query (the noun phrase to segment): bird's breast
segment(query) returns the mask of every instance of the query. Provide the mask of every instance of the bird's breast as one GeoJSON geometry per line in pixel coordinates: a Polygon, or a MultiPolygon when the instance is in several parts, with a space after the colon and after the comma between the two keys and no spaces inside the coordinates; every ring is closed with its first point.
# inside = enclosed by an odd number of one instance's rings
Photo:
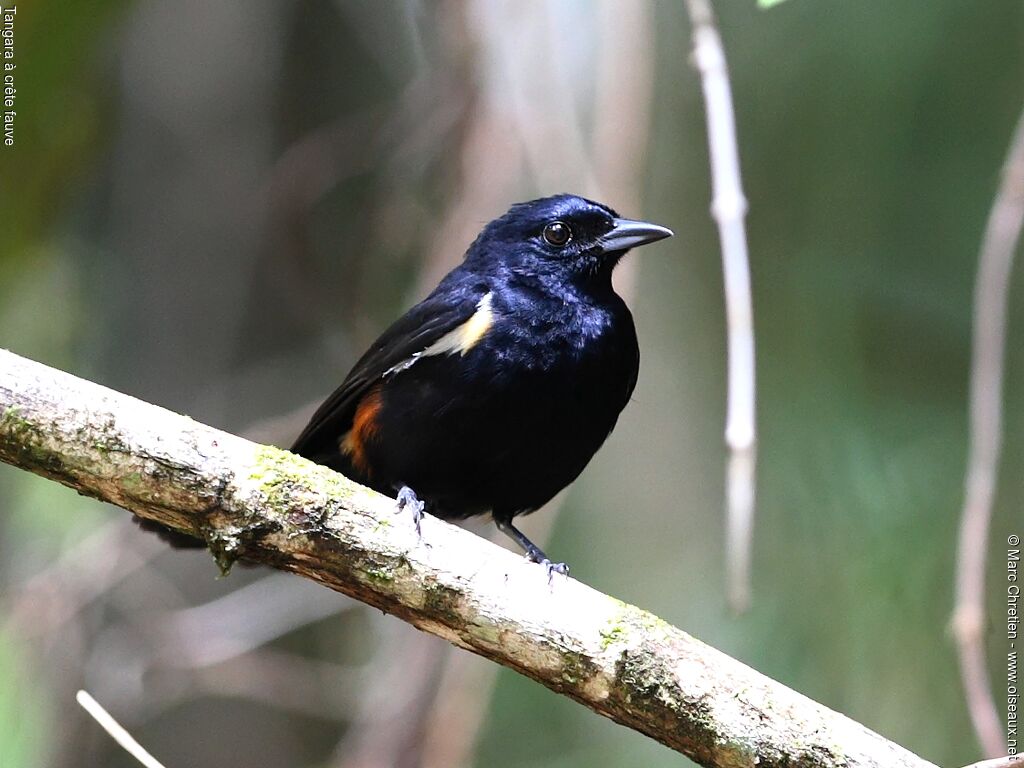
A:
{"type": "Polygon", "coordinates": [[[618,297],[606,303],[590,302],[562,295],[544,296],[499,296],[492,303],[491,325],[487,335],[488,343],[481,346],[481,360],[490,355],[492,363],[497,362],[532,370],[552,370],[581,368],[629,366],[638,356],[635,330],[628,310],[618,297]]]}

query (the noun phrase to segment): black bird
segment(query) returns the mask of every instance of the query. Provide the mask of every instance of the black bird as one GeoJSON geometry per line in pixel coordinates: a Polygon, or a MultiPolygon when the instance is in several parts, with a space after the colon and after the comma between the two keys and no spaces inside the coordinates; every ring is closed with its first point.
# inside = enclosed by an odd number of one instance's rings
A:
{"type": "Polygon", "coordinates": [[[487,224],[468,250],[463,263],[446,275],[434,291],[388,328],[355,365],[339,388],[322,404],[290,449],[385,494],[397,495],[399,507],[412,507],[418,527],[423,510],[442,519],[462,519],[489,511],[499,529],[515,540],[532,560],[554,572],[567,573],[565,564],[555,564],[511,523],[514,517],[538,509],[577,477],[611,432],[636,383],[640,356],[632,315],[610,283],[613,269],[628,249],[672,236],[671,230],[654,224],[620,218],[609,206],[565,194],[513,205],[506,214],[487,224]]]}

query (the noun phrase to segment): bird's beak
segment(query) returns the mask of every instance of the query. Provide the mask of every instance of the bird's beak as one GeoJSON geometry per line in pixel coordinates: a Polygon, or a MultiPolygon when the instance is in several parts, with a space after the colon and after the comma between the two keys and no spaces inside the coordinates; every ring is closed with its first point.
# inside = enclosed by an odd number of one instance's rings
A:
{"type": "Polygon", "coordinates": [[[613,219],[613,229],[602,237],[600,243],[604,253],[625,251],[630,248],[654,242],[673,236],[672,230],[649,222],[625,219],[613,219]]]}

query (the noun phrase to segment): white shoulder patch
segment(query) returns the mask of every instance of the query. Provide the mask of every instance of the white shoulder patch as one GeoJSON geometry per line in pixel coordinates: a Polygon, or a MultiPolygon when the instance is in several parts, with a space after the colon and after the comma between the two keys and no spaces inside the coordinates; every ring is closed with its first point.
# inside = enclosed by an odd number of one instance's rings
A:
{"type": "Polygon", "coordinates": [[[493,324],[494,314],[492,307],[493,297],[489,291],[481,298],[473,315],[464,322],[441,337],[431,345],[385,372],[385,376],[407,369],[422,357],[441,355],[464,355],[476,345],[486,334],[493,324]]]}

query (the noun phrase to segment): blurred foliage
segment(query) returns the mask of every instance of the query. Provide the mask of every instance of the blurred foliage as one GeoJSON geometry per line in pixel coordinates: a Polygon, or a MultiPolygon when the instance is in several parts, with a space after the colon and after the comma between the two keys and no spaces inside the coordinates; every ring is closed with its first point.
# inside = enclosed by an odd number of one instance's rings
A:
{"type": "MultiPolygon", "coordinates": [[[[716,2],[732,75],[750,217],[761,432],[754,607],[746,617],[728,616],[722,590],[724,341],[717,235],[711,222],[702,98],[688,61],[689,29],[681,4],[653,3],[655,95],[640,210],[623,212],[671,225],[679,235],[659,253],[639,254],[634,307],[644,357],[637,393],[612,437],[568,495],[549,546],[584,582],[653,611],[764,672],[942,765],[963,765],[977,758],[947,630],[965,448],[971,297],[979,240],[1024,89],[1022,8],[1000,1],[901,3],[799,1],[761,12],[753,2],[716,2]]],[[[485,3],[357,2],[90,3],[39,0],[18,8],[18,146],[0,153],[0,345],[239,432],[283,416],[287,443],[293,411],[328,393],[363,346],[421,290],[419,282],[469,169],[501,164],[505,149],[474,156],[464,149],[486,105],[487,39],[472,34],[485,3]]],[[[77,711],[68,693],[85,684],[168,764],[343,765],[333,746],[360,723],[341,703],[322,717],[272,704],[168,663],[138,670],[161,616],[227,593],[259,575],[237,574],[222,582],[202,556],[153,554],[129,531],[105,565],[115,569],[152,556],[39,640],[23,625],[0,631],[0,766],[131,766],[77,711]]],[[[475,764],[492,766],[678,766],[678,756],[504,670],[488,709],[475,764]]],[[[0,614],[18,601],[31,577],[72,552],[99,521],[121,516],[44,481],[0,467],[0,614]]],[[[1000,545],[1022,526],[1024,438],[1024,312],[1014,300],[1009,329],[1005,450],[992,538],[991,584],[1001,578],[1000,545]]],[[[281,637],[271,649],[357,672],[383,641],[369,614],[352,612],[281,637]]],[[[553,19],[579,18],[572,34],[550,22],[571,64],[596,55],[586,1],[562,0],[553,19]]],[[[993,626],[989,646],[997,694],[1006,644],[993,626]]],[[[440,248],[453,260],[469,243],[461,236],[440,248]]],[[[563,75],[581,100],[596,86],[563,75]]],[[[563,191],[522,184],[522,196],[563,191]]],[[[1000,616],[1000,592],[991,589],[992,617],[1000,616]]],[[[49,622],[46,592],[34,616],[49,622]]],[[[498,135],[523,129],[509,116],[498,135]]],[[[314,691],[329,706],[339,691],[314,691]]],[[[1024,288],[1018,268],[1011,296],[1024,288]]]]}
{"type": "Polygon", "coordinates": [[[4,724],[0,732],[0,754],[4,765],[21,768],[35,768],[43,765],[46,752],[46,734],[49,726],[43,713],[47,692],[36,689],[25,671],[31,667],[26,663],[27,651],[18,640],[0,632],[0,677],[5,683],[0,692],[0,723],[4,724]]]}
{"type": "MultiPolygon", "coordinates": [[[[34,245],[45,239],[64,208],[63,194],[82,168],[89,166],[102,148],[103,121],[114,116],[100,73],[105,64],[109,68],[114,51],[107,48],[125,0],[103,0],[93,3],[29,2],[18,5],[15,25],[16,101],[15,146],[3,154],[3,176],[14,182],[0,184],[0,229],[4,234],[0,263],[3,274],[31,259],[34,245]]],[[[9,279],[2,279],[0,291],[9,286],[9,279]]]]}

